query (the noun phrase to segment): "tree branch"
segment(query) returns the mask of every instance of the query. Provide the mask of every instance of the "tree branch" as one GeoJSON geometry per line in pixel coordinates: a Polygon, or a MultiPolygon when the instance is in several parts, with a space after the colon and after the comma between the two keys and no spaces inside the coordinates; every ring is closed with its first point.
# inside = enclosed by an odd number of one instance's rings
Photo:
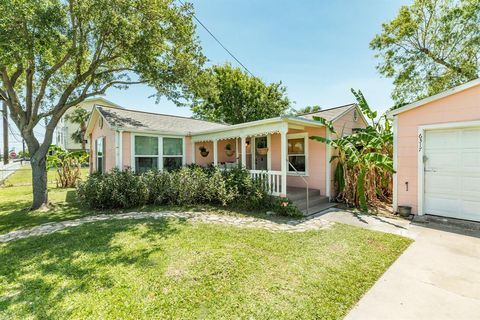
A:
{"type": "Polygon", "coordinates": [[[451,70],[456,72],[461,75],[463,75],[465,74],[462,68],[456,66],[450,63],[445,60],[438,57],[433,54],[428,48],[423,47],[418,49],[425,54],[435,62],[444,66],[451,70]]]}

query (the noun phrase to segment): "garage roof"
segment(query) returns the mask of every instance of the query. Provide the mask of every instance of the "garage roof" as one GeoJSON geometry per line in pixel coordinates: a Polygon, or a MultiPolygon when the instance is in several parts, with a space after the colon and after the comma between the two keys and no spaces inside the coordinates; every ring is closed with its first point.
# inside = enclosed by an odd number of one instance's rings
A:
{"type": "Polygon", "coordinates": [[[442,92],[432,96],[423,99],[413,103],[409,104],[397,109],[393,110],[389,112],[389,116],[393,116],[418,107],[422,106],[426,104],[434,101],[465,90],[480,85],[480,78],[478,78],[458,86],[454,87],[442,92]]]}

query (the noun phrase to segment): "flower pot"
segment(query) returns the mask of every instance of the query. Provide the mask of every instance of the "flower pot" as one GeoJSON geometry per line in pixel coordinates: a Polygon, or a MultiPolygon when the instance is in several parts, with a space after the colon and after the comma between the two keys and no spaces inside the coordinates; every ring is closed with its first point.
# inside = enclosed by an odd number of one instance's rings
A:
{"type": "Polygon", "coordinates": [[[409,217],[411,214],[411,209],[413,209],[409,206],[398,206],[398,214],[403,217],[409,217]]]}
{"type": "Polygon", "coordinates": [[[200,153],[202,157],[207,157],[209,155],[209,151],[201,151],[200,153]]]}
{"type": "Polygon", "coordinates": [[[225,150],[226,155],[229,157],[233,156],[235,152],[234,150],[225,150]]]}
{"type": "Polygon", "coordinates": [[[261,155],[267,155],[268,151],[268,148],[258,148],[256,149],[258,154],[261,155]]]}

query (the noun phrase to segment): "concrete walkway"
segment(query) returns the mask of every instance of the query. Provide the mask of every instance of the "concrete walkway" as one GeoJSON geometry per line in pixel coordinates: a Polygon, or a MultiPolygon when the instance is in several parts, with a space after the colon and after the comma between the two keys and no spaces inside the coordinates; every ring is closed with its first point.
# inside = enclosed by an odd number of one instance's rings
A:
{"type": "Polygon", "coordinates": [[[79,219],[48,223],[33,227],[29,229],[23,229],[10,232],[6,234],[0,235],[0,243],[4,242],[8,242],[25,238],[53,233],[68,228],[94,222],[112,220],[145,219],[161,219],[165,218],[184,219],[195,222],[232,225],[233,226],[244,228],[256,228],[265,229],[274,232],[278,231],[293,232],[303,232],[311,230],[318,230],[330,227],[333,223],[325,220],[320,216],[316,215],[305,219],[297,220],[283,220],[279,222],[251,217],[244,217],[221,215],[197,212],[185,212],[164,211],[160,212],[132,212],[117,214],[104,214],[92,216],[87,216],[79,219]]]}
{"type": "Polygon", "coordinates": [[[407,221],[362,215],[357,215],[343,211],[333,211],[321,216],[326,220],[345,223],[369,229],[400,234],[416,240],[384,274],[351,311],[345,319],[351,320],[364,319],[436,319],[480,319],[480,232],[462,231],[458,229],[443,230],[435,229],[432,224],[416,225],[407,221]]]}

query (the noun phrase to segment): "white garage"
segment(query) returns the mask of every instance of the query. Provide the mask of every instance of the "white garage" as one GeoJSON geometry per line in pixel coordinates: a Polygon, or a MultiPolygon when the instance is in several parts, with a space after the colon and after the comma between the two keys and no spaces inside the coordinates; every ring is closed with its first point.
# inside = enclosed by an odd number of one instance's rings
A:
{"type": "Polygon", "coordinates": [[[410,206],[413,214],[438,216],[475,221],[480,221],[480,79],[476,79],[464,84],[390,112],[393,121],[394,139],[394,165],[396,172],[393,183],[393,206],[395,211],[400,206],[410,206]]]}
{"type": "Polygon", "coordinates": [[[425,146],[423,159],[424,175],[424,213],[426,214],[470,220],[480,221],[480,127],[467,127],[465,128],[452,128],[432,130],[425,130],[424,140],[425,146]]]}

